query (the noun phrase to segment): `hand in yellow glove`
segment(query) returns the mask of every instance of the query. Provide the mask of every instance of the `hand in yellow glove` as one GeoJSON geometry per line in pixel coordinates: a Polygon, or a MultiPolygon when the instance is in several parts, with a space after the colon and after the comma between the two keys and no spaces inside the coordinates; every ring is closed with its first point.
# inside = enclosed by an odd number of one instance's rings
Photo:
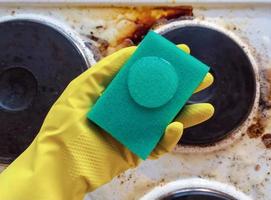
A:
{"type": "MultiPolygon", "coordinates": [[[[9,166],[0,176],[0,200],[78,200],[82,199],[85,193],[94,190],[98,187],[110,181],[112,178],[130,168],[137,166],[141,160],[108,134],[90,122],[86,117],[87,112],[91,108],[123,64],[132,54],[137,47],[130,47],[121,50],[104,59],[88,70],[71,82],[60,97],[53,106],[47,116],[39,133],[33,142],[26,151],[9,166]]],[[[172,150],[179,140],[182,134],[184,128],[197,124],[206,120],[212,116],[214,110],[211,104],[193,104],[185,107],[180,116],[176,118],[177,121],[170,124],[165,130],[165,134],[150,157],[156,158],[163,154],[172,150]]],[[[197,90],[198,92],[210,85],[214,78],[208,74],[197,90]]],[[[184,45],[179,46],[188,53],[190,49],[184,45]]]]}

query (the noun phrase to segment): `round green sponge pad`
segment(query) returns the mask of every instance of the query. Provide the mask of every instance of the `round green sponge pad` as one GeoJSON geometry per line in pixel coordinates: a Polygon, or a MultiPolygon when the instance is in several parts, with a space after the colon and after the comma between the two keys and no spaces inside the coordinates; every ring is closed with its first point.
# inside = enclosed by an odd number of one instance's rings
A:
{"type": "Polygon", "coordinates": [[[130,95],[136,103],[142,106],[149,108],[155,108],[160,107],[164,105],[169,101],[170,101],[176,92],[178,85],[178,77],[174,67],[167,61],[163,59],[158,57],[154,57],[150,56],[151,57],[144,57],[136,61],[132,66],[129,71],[128,78],[128,88],[130,95]]]}

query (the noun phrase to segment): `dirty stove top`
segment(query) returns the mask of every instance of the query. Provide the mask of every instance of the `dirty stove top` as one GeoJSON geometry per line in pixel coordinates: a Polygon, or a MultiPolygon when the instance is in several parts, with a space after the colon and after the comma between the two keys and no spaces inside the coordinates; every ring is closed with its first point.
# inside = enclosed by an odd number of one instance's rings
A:
{"type": "MultiPolygon", "coordinates": [[[[81,69],[74,69],[70,66],[65,69],[70,76],[84,70],[103,57],[121,48],[138,44],[150,28],[164,35],[175,43],[187,43],[191,48],[191,54],[203,60],[213,67],[212,72],[216,79],[214,86],[204,93],[190,98],[190,103],[207,101],[216,104],[217,112],[224,113],[225,119],[217,113],[213,119],[216,126],[207,125],[188,130],[187,134],[173,153],[167,155],[158,160],[143,162],[138,168],[127,171],[94,192],[87,195],[86,199],[138,199],[155,187],[174,180],[193,177],[199,177],[230,184],[254,199],[265,200],[270,199],[271,183],[271,149],[271,126],[269,122],[270,109],[271,53],[271,4],[255,4],[251,3],[227,4],[212,3],[194,4],[192,1],[191,6],[177,6],[169,8],[163,7],[155,7],[155,3],[150,7],[141,7],[137,6],[117,8],[107,7],[98,7],[70,4],[42,4],[34,6],[30,3],[20,6],[12,4],[3,4],[0,9],[0,30],[4,21],[22,19],[27,20],[35,18],[47,25],[58,24],[49,27],[64,33],[67,44],[71,46],[71,53],[79,54],[77,63],[82,63],[81,69]],[[230,55],[223,55],[223,48],[235,49],[230,55]],[[202,53],[204,46],[208,46],[208,55],[202,53]],[[239,71],[234,72],[234,66],[239,64],[239,71]],[[228,71],[220,66],[226,62],[228,71]],[[219,91],[219,98],[224,101],[218,101],[216,95],[219,91]],[[212,38],[216,38],[216,44],[212,43],[212,38]],[[235,95],[230,95],[232,90],[236,91],[235,95]],[[195,40],[198,33],[203,35],[195,40]],[[233,56],[240,58],[239,63],[233,56]],[[70,73],[72,68],[75,73],[70,73]],[[216,130],[212,133],[209,129],[216,130]]],[[[0,157],[4,158],[11,151],[16,151],[12,158],[0,161],[4,163],[8,163],[31,142],[35,134],[34,130],[26,137],[18,138],[15,133],[13,140],[2,131],[0,141],[0,157]],[[24,142],[24,146],[20,146],[20,141],[24,142]]],[[[12,101],[8,109],[24,109],[12,101]]],[[[40,38],[41,42],[46,38],[40,38]]],[[[29,75],[26,71],[25,76],[29,75]]]]}

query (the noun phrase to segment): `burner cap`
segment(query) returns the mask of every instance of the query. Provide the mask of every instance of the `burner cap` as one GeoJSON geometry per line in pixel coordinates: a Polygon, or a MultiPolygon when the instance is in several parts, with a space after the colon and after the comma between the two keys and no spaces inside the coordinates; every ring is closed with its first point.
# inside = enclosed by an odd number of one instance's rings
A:
{"type": "Polygon", "coordinates": [[[248,57],[242,48],[232,39],[225,34],[211,28],[198,25],[186,25],[188,26],[174,27],[165,31],[162,35],[176,44],[185,43],[190,47],[192,55],[211,67],[210,73],[214,76],[215,79],[213,85],[205,90],[192,96],[188,102],[188,104],[195,103],[208,102],[214,105],[215,109],[214,116],[206,122],[196,126],[186,129],[182,138],[179,143],[191,145],[209,145],[219,141],[226,137],[246,120],[252,109],[255,97],[256,89],[256,81],[253,67],[248,57]]]}
{"type": "Polygon", "coordinates": [[[162,198],[161,200],[236,200],[236,199],[229,195],[218,191],[205,188],[194,188],[190,189],[184,189],[170,194],[162,198]]]}
{"type": "Polygon", "coordinates": [[[84,56],[68,36],[56,29],[43,23],[22,19],[18,19],[0,23],[0,118],[0,163],[9,163],[13,160],[27,148],[37,134],[48,111],[70,81],[87,69],[88,65],[84,56]]]}

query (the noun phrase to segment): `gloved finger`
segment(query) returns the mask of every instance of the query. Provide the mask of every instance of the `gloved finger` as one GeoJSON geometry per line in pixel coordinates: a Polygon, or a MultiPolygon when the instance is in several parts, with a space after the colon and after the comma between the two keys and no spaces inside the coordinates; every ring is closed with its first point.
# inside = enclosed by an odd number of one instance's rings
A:
{"type": "MultiPolygon", "coordinates": [[[[196,93],[208,87],[213,83],[214,79],[214,77],[209,73],[208,72],[204,79],[198,87],[194,92],[195,93],[196,93]]],[[[187,45],[183,44],[180,44],[176,46],[180,48],[184,51],[189,54],[190,54],[190,49],[187,45]]]]}
{"type": "Polygon", "coordinates": [[[172,151],[177,144],[181,137],[183,132],[183,129],[186,128],[196,125],[205,121],[209,119],[214,113],[214,108],[211,104],[207,103],[200,103],[198,104],[188,105],[184,107],[184,108],[180,114],[180,115],[175,118],[175,121],[168,125],[166,129],[165,133],[162,139],[154,150],[150,156],[150,159],[156,159],[160,156],[168,152],[172,151]]]}
{"type": "Polygon", "coordinates": [[[177,47],[181,49],[185,52],[189,54],[190,54],[190,48],[185,44],[178,44],[177,47]]]}
{"type": "Polygon", "coordinates": [[[151,154],[150,157],[150,159],[156,159],[160,156],[164,154],[172,151],[177,144],[181,137],[183,132],[183,124],[179,122],[172,122],[172,123],[168,125],[165,131],[165,133],[163,137],[158,144],[151,154]]]}
{"type": "Polygon", "coordinates": [[[180,122],[183,124],[184,128],[187,128],[201,123],[207,120],[213,116],[214,112],[214,108],[211,104],[207,103],[197,103],[199,104],[194,104],[185,106],[181,112],[175,119],[174,121],[180,122]]]}
{"type": "Polygon", "coordinates": [[[195,93],[199,92],[210,86],[213,82],[214,81],[214,77],[211,75],[213,74],[207,73],[204,79],[197,88],[194,92],[195,93]]]}

